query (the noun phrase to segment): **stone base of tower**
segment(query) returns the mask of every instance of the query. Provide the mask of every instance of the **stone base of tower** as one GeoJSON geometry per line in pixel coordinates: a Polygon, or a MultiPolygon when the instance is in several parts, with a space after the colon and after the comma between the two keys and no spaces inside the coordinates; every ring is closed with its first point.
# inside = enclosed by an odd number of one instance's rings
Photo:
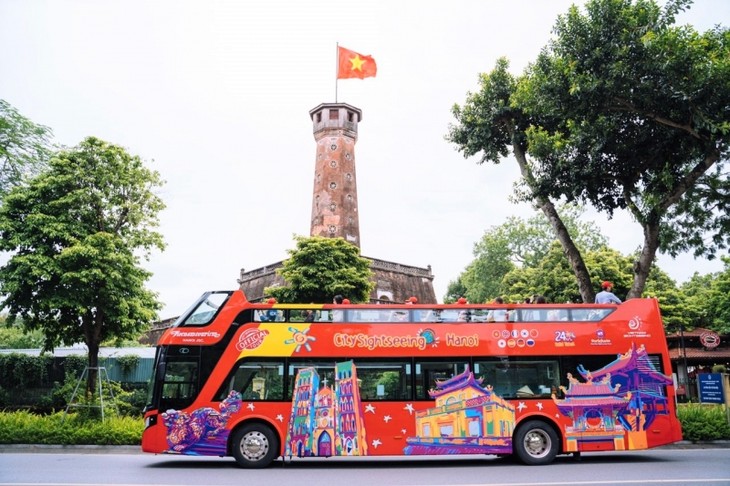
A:
{"type": "MultiPolygon", "coordinates": [[[[376,285],[370,297],[370,302],[377,303],[401,303],[412,297],[416,297],[419,303],[429,304],[437,302],[433,285],[433,276],[430,265],[425,268],[406,265],[362,256],[370,261],[376,285]]],[[[258,302],[263,300],[267,297],[264,293],[265,288],[277,285],[286,285],[285,281],[276,273],[276,269],[282,267],[282,261],[247,272],[242,269],[238,281],[240,288],[251,302],[258,302]]]]}

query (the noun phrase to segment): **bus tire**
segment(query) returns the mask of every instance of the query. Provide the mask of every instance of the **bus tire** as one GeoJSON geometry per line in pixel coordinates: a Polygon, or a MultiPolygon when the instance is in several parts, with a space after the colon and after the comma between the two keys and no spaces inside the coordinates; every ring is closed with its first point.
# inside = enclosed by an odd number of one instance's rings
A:
{"type": "Polygon", "coordinates": [[[559,443],[557,434],[553,428],[548,424],[539,420],[532,420],[520,425],[514,437],[513,448],[520,461],[527,465],[546,465],[551,463],[559,452],[559,443]]]}
{"type": "Polygon", "coordinates": [[[279,455],[279,441],[277,435],[268,425],[254,422],[244,425],[236,430],[232,436],[231,445],[232,454],[240,468],[263,468],[269,466],[279,455]]]}

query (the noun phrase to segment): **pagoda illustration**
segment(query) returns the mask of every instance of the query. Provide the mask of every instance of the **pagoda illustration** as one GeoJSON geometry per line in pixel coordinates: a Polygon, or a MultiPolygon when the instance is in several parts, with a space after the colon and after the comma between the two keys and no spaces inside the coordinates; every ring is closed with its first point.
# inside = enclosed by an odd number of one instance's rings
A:
{"type": "Polygon", "coordinates": [[[634,342],[627,353],[619,355],[616,360],[598,370],[589,371],[580,365],[577,370],[585,382],[581,382],[571,374],[567,375],[569,383],[568,388],[560,387],[566,397],[558,400],[554,394],[553,399],[562,414],[572,419],[573,424],[565,429],[567,452],[590,450],[590,444],[612,443],[615,450],[647,448],[647,430],[657,416],[669,414],[667,399],[663,391],[665,386],[672,383],[671,378],[658,372],[649,357],[643,345],[637,348],[634,342]]]}
{"type": "Polygon", "coordinates": [[[513,405],[493,393],[492,386],[482,387],[482,378],[477,379],[467,366],[464,372],[446,380],[437,380],[437,388],[429,391],[429,396],[435,400],[435,406],[415,413],[417,437],[409,437],[404,452],[411,455],[434,454],[457,454],[474,453],[495,454],[512,452],[512,436],[515,418],[515,410],[513,405]]]}
{"type": "Polygon", "coordinates": [[[357,379],[356,368],[352,360],[335,364],[335,383],[333,387],[327,386],[326,380],[321,388],[319,375],[313,367],[303,368],[297,373],[292,401],[292,407],[286,441],[285,455],[302,457],[311,456],[329,457],[346,455],[355,456],[367,456],[367,446],[363,415],[357,379]]]}

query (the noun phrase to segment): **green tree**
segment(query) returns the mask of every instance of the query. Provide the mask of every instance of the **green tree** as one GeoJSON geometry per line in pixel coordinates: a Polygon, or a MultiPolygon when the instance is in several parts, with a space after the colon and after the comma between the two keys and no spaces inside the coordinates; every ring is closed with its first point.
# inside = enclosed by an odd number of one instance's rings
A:
{"type": "Polygon", "coordinates": [[[22,115],[12,106],[4,100],[0,99],[0,201],[9,189],[21,183],[26,177],[37,174],[45,165],[51,153],[49,139],[52,134],[50,128],[34,123],[22,115]]]}
{"type": "Polygon", "coordinates": [[[724,271],[718,272],[711,285],[709,295],[709,300],[707,304],[707,308],[710,316],[710,328],[720,333],[730,333],[730,257],[722,257],[724,264],[724,271]]]}
{"type": "Polygon", "coordinates": [[[691,26],[675,26],[675,15],[692,3],[688,0],[669,0],[663,9],[652,0],[591,0],[585,4],[585,13],[575,6],[556,23],[553,40],[521,79],[511,102],[536,122],[526,130],[528,151],[536,160],[534,194],[546,198],[562,198],[590,203],[610,216],[618,209],[627,209],[642,228],[643,246],[633,265],[633,282],[628,296],[641,297],[658,250],[674,256],[688,250],[712,258],[730,243],[730,183],[727,176],[730,134],[730,29],[718,27],[698,34],[691,26]]]}
{"type": "Polygon", "coordinates": [[[341,238],[311,237],[295,236],[296,248],[288,251],[290,256],[277,271],[284,279],[287,286],[267,287],[264,292],[281,302],[294,303],[332,302],[333,296],[340,294],[354,302],[367,302],[374,285],[369,260],[361,257],[358,248],[341,238]]]}
{"type": "MultiPolygon", "coordinates": [[[[474,248],[474,259],[459,277],[462,286],[461,293],[471,302],[487,302],[498,296],[503,296],[507,289],[502,279],[515,268],[536,268],[552,249],[553,243],[557,241],[553,227],[543,214],[538,214],[526,220],[516,217],[509,217],[506,222],[487,231],[474,248]]],[[[607,245],[607,241],[595,223],[581,221],[582,209],[574,205],[563,205],[558,210],[559,216],[575,245],[582,251],[599,249],[607,245]]],[[[564,253],[558,251],[557,256],[562,259],[561,266],[570,267],[564,253]]],[[[577,292],[575,277],[571,272],[566,276],[573,281],[568,285],[577,292]]],[[[570,300],[577,298],[571,290],[570,300]]],[[[596,278],[592,278],[596,288],[598,285],[596,278]]]]}
{"type": "Polygon", "coordinates": [[[521,175],[521,182],[517,189],[515,198],[519,200],[530,201],[541,211],[553,229],[555,235],[562,247],[577,281],[583,302],[592,302],[595,296],[588,271],[579,249],[571,238],[569,231],[563,222],[553,200],[539,193],[540,183],[536,162],[528,156],[527,132],[534,125],[540,123],[540,119],[535,119],[513,103],[513,98],[521,81],[508,72],[509,62],[505,59],[500,59],[491,73],[479,75],[480,91],[468,94],[464,106],[454,105],[451,111],[458,123],[450,125],[446,139],[455,144],[465,157],[480,154],[479,165],[487,161],[498,165],[511,151],[519,167],[521,175]]]}
{"type": "Polygon", "coordinates": [[[13,252],[9,260],[0,270],[0,292],[6,296],[1,305],[9,310],[9,321],[19,317],[27,330],[42,329],[44,336],[44,349],[81,342],[88,346],[89,384],[94,384],[100,343],[108,339],[136,337],[154,318],[160,306],[155,294],[143,286],[151,274],[140,266],[140,258],[148,259],[151,249],[164,249],[163,237],[154,230],[158,225],[157,215],[165,206],[152,190],[162,184],[158,173],[145,168],[139,157],[131,155],[121,148],[90,136],[73,149],[58,152],[50,161],[48,169],[24,185],[13,188],[6,196],[0,211],[0,250],[13,252]]]}
{"type": "Polygon", "coordinates": [[[685,329],[690,330],[697,327],[708,328],[713,328],[713,321],[708,304],[711,300],[712,288],[716,279],[716,275],[710,274],[701,275],[696,272],[692,277],[681,285],[680,289],[685,299],[683,308],[686,316],[684,321],[685,329]]]}

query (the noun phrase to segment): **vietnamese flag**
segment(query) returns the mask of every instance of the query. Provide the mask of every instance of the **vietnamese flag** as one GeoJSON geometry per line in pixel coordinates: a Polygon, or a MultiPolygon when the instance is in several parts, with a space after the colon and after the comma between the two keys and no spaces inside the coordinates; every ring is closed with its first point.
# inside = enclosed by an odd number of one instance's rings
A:
{"type": "Polygon", "coordinates": [[[363,55],[351,50],[338,46],[338,70],[337,79],[357,78],[362,79],[369,77],[375,77],[377,72],[377,67],[374,59],[368,55],[363,55]]]}

